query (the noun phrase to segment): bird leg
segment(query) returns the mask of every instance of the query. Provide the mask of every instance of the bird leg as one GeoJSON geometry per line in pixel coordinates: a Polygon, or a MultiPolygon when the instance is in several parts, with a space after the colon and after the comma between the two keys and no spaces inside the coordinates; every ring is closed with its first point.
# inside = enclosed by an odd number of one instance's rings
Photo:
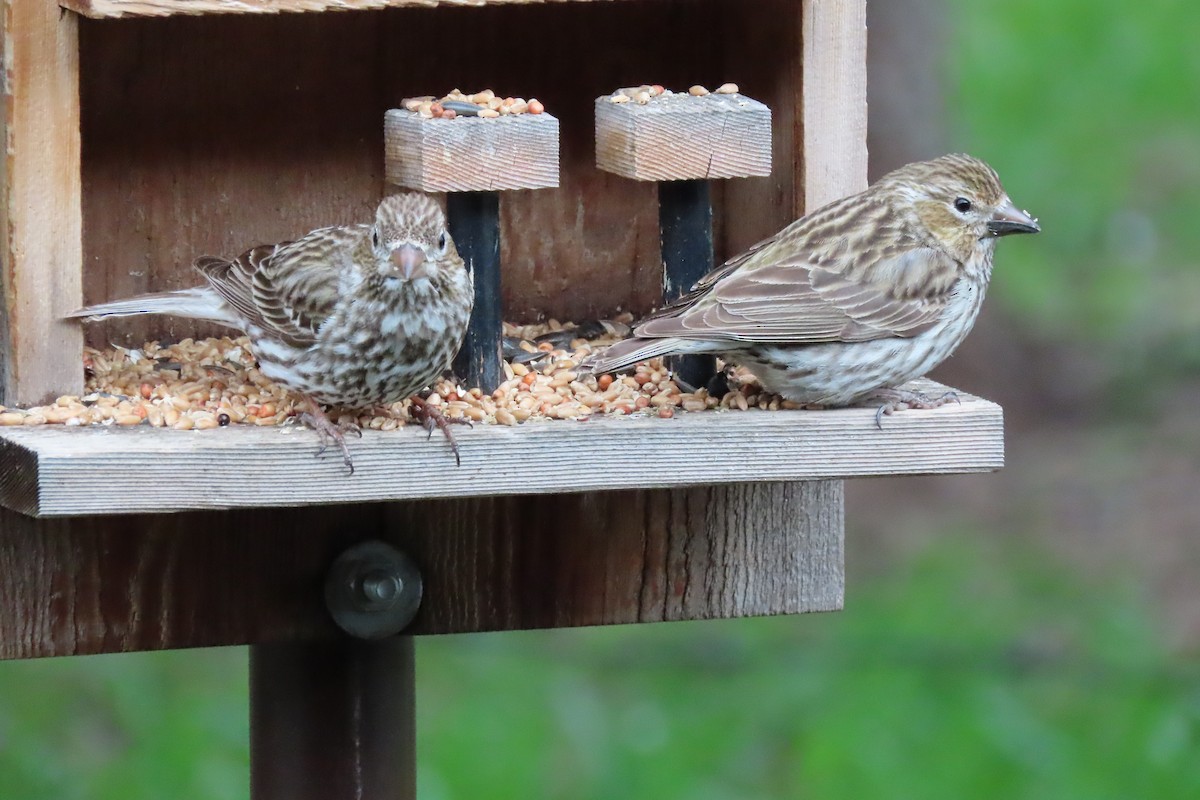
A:
{"type": "Polygon", "coordinates": [[[461,466],[461,460],[458,445],[450,429],[450,424],[464,424],[472,428],[471,421],[464,418],[449,418],[442,414],[438,408],[429,404],[422,398],[418,396],[413,396],[409,414],[414,420],[420,422],[428,433],[428,438],[431,438],[435,429],[441,429],[446,438],[456,459],[456,466],[461,466]]]}
{"type": "Polygon", "coordinates": [[[353,475],[355,471],[345,438],[346,432],[354,432],[360,439],[362,435],[361,427],[354,423],[335,423],[331,421],[320,405],[310,397],[305,397],[308,410],[300,416],[300,421],[316,432],[321,442],[321,446],[315,455],[319,457],[324,454],[331,442],[336,443],[342,452],[344,464],[349,469],[349,474],[353,475]]]}
{"type": "Polygon", "coordinates": [[[960,402],[957,393],[949,391],[933,399],[923,393],[909,390],[894,388],[881,388],[874,391],[864,399],[864,403],[875,401],[883,401],[876,411],[875,418],[877,428],[882,429],[882,419],[884,415],[890,415],[899,410],[912,409],[930,409],[937,408],[950,402],[960,402]]]}

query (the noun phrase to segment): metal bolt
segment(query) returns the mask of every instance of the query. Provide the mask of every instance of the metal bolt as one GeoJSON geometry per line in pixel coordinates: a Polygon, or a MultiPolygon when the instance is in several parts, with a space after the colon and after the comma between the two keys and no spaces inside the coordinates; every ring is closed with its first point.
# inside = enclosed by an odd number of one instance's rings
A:
{"type": "Polygon", "coordinates": [[[364,610],[385,610],[393,606],[403,590],[403,582],[398,575],[380,569],[376,569],[368,572],[362,576],[357,585],[358,593],[364,603],[364,610]]]}
{"type": "Polygon", "coordinates": [[[325,593],[326,605],[335,622],[347,633],[362,639],[377,639],[397,634],[411,622],[420,604],[422,592],[422,578],[414,562],[391,545],[378,541],[364,541],[347,549],[332,564],[326,578],[325,593]]]}

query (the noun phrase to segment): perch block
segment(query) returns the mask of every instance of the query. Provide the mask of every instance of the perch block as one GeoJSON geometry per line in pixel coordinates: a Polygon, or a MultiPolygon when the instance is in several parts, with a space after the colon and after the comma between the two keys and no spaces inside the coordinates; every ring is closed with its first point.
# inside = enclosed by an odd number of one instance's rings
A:
{"type": "Polygon", "coordinates": [[[385,114],[385,172],[388,183],[428,192],[490,191],[555,187],[559,186],[559,120],[548,114],[525,114],[495,118],[461,117],[452,120],[423,118],[416,113],[394,108],[385,114]]]}
{"type": "Polygon", "coordinates": [[[637,181],[659,181],[766,176],[771,174],[771,111],[766,105],[740,94],[695,96],[684,94],[657,96],[646,104],[612,103],[607,95],[597,99],[595,117],[596,167],[637,181]]]}

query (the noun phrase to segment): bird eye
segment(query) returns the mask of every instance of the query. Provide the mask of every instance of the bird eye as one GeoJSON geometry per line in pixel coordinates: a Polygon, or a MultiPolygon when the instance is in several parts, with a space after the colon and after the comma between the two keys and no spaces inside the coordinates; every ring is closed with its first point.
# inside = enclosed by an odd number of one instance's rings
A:
{"type": "Polygon", "coordinates": [[[964,214],[968,212],[972,209],[972,204],[966,197],[958,197],[954,202],[954,206],[957,211],[964,214]]]}
{"type": "Polygon", "coordinates": [[[447,247],[447,237],[445,231],[439,235],[438,242],[438,246],[440,250],[444,251],[447,247]]]}
{"type": "Polygon", "coordinates": [[[373,246],[378,248],[380,244],[378,231],[376,229],[372,229],[371,237],[373,246]]]}

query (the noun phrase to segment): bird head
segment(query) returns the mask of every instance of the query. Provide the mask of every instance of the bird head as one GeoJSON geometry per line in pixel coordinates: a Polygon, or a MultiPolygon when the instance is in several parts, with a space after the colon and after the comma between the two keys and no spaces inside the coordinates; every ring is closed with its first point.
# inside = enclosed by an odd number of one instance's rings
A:
{"type": "Polygon", "coordinates": [[[433,199],[421,193],[403,193],[384,198],[379,205],[369,233],[369,242],[376,270],[385,281],[410,284],[434,279],[448,262],[447,256],[456,256],[456,250],[446,227],[445,215],[433,199]]]}
{"type": "Polygon", "coordinates": [[[954,154],[929,161],[910,164],[886,176],[879,183],[890,185],[909,201],[918,221],[940,246],[959,261],[966,261],[981,247],[990,249],[997,237],[1013,234],[1041,232],[1037,220],[1014,205],[1005,191],[995,171],[983,161],[964,154],[954,154]]]}

